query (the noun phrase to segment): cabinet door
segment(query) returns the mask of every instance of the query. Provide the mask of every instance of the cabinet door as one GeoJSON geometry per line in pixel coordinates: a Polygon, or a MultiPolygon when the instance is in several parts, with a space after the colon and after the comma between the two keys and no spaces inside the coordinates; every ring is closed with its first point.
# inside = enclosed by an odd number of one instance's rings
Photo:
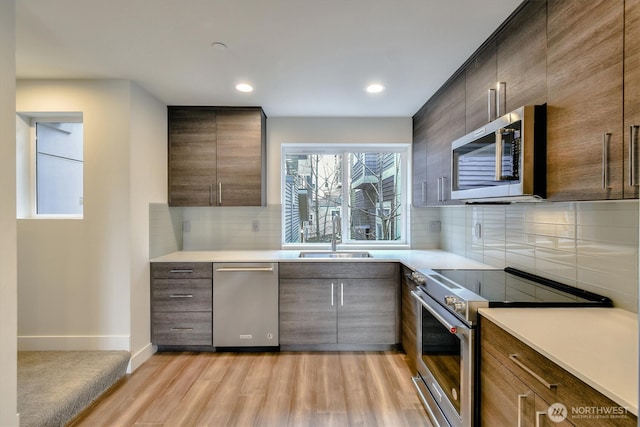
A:
{"type": "Polygon", "coordinates": [[[497,75],[496,52],[496,44],[495,39],[491,39],[477,54],[467,66],[465,70],[466,78],[466,134],[476,129],[491,121],[489,115],[488,90],[496,88],[497,75]]]}
{"type": "Polygon", "coordinates": [[[481,351],[480,370],[480,425],[488,427],[499,426],[518,426],[523,427],[534,426],[535,404],[535,393],[521,381],[501,363],[487,351],[481,351]]]}
{"type": "Polygon", "coordinates": [[[546,103],[546,1],[530,1],[524,3],[523,7],[513,19],[502,29],[497,38],[497,81],[505,83],[498,95],[499,116],[526,105],[541,105],[546,103]]]}
{"type": "Polygon", "coordinates": [[[218,193],[217,204],[223,206],[261,206],[265,204],[263,187],[264,179],[265,138],[263,133],[264,115],[260,109],[247,110],[242,109],[238,110],[221,110],[217,112],[217,177],[218,193]]]}
{"type": "Polygon", "coordinates": [[[624,141],[625,158],[624,165],[624,198],[638,198],[638,184],[640,180],[638,165],[640,158],[638,149],[640,134],[640,7],[640,0],[625,0],[625,19],[624,62],[624,141]],[[633,168],[633,176],[630,175],[633,168]]]}
{"type": "Polygon", "coordinates": [[[577,200],[618,199],[622,197],[622,147],[623,19],[624,5],[622,0],[548,0],[547,48],[548,57],[547,68],[548,78],[547,97],[548,101],[547,130],[547,195],[550,200],[577,200]]]}
{"type": "Polygon", "coordinates": [[[284,279],[280,278],[280,306],[279,310],[280,322],[280,345],[336,344],[337,340],[336,334],[337,330],[337,299],[335,293],[338,284],[334,283],[332,292],[331,282],[324,279],[284,279]]]}
{"type": "MultiPolygon", "coordinates": [[[[418,309],[417,302],[412,296],[410,292],[416,288],[412,283],[405,278],[402,279],[401,299],[401,340],[403,348],[407,356],[412,375],[418,370],[416,366],[417,354],[417,317],[418,309]]],[[[405,269],[404,274],[410,274],[410,271],[405,269]]]]}
{"type": "Polygon", "coordinates": [[[438,206],[459,203],[451,200],[451,143],[465,134],[465,80],[464,76],[460,75],[452,81],[434,98],[428,103],[427,128],[427,206],[438,206]]]}
{"type": "Polygon", "coordinates": [[[217,197],[216,190],[216,111],[206,107],[168,107],[168,178],[169,206],[212,206],[217,197]]]}
{"type": "Polygon", "coordinates": [[[426,105],[419,112],[414,115],[413,120],[412,166],[412,179],[413,187],[412,196],[413,200],[412,202],[414,207],[422,207],[427,205],[427,194],[426,190],[427,176],[427,135],[426,131],[427,119],[427,110],[426,105]]]}
{"type": "Polygon", "coordinates": [[[398,342],[396,322],[398,285],[397,280],[379,279],[351,279],[337,282],[336,295],[338,310],[338,344],[394,344],[398,342]]]}

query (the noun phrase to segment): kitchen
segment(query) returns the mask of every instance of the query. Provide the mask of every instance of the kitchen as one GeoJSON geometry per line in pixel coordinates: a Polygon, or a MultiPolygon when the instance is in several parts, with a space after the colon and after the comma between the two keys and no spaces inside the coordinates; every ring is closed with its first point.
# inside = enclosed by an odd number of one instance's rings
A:
{"type": "MultiPolygon", "coordinates": [[[[149,219],[149,202],[161,202],[166,195],[163,172],[167,154],[156,147],[130,146],[125,141],[139,137],[130,133],[156,129],[153,138],[166,140],[165,125],[149,111],[161,115],[165,108],[137,87],[125,81],[107,81],[97,84],[66,82],[19,82],[20,111],[42,111],[52,108],[42,100],[45,91],[65,103],[64,110],[85,112],[86,119],[102,115],[113,115],[119,123],[112,135],[104,134],[106,125],[86,137],[103,143],[103,149],[87,155],[104,160],[104,165],[95,173],[113,177],[113,187],[97,187],[101,196],[94,209],[107,212],[99,221],[103,224],[116,223],[121,226],[112,228],[91,224],[79,231],[76,224],[64,224],[53,231],[34,221],[19,221],[18,235],[35,237],[20,244],[19,249],[34,257],[31,261],[40,264],[57,251],[52,271],[32,270],[29,282],[52,282],[50,290],[21,288],[22,295],[27,295],[37,316],[27,316],[25,307],[20,309],[19,334],[25,342],[63,330],[74,336],[109,336],[121,346],[123,342],[143,361],[148,355],[148,285],[147,260],[161,253],[143,253],[130,249],[148,246],[145,237],[132,232],[130,243],[128,230],[148,229],[147,220],[164,229],[162,236],[177,236],[186,249],[230,250],[247,249],[247,242],[259,242],[265,249],[280,248],[280,212],[280,185],[278,176],[269,178],[267,193],[271,199],[266,208],[231,208],[223,210],[188,208],[177,211],[153,205],[149,219]],[[56,296],[57,291],[69,277],[69,272],[61,266],[77,263],[87,265],[86,270],[101,271],[103,259],[128,267],[106,279],[104,275],[94,279],[103,282],[95,288],[77,287],[78,295],[56,296]],[[82,307],[81,301],[95,301],[97,292],[107,307],[131,306],[127,313],[89,305],[82,307]],[[101,249],[102,253],[87,253],[85,241],[112,241],[114,247],[101,249]],[[50,300],[67,307],[64,319],[46,308],[50,300]],[[174,233],[174,225],[190,220],[191,233],[174,233]],[[71,247],[64,251],[52,242],[69,241],[71,247]],[[246,228],[254,219],[260,224],[258,233],[246,228]],[[133,117],[147,125],[129,129],[133,117]],[[131,117],[119,107],[123,102],[131,105],[131,117]],[[49,322],[52,330],[42,329],[38,316],[49,322]],[[211,239],[220,235],[233,236],[227,241],[211,239]],[[87,319],[86,329],[72,319],[87,319]],[[83,98],[84,106],[70,100],[75,96],[83,98]],[[92,99],[87,96],[87,92],[101,95],[92,99]],[[157,178],[147,182],[149,175],[157,178]]],[[[412,249],[441,248],[494,266],[508,264],[550,273],[561,281],[568,279],[573,283],[589,283],[595,287],[607,289],[615,304],[633,312],[637,312],[637,202],[574,203],[568,202],[535,205],[446,207],[434,209],[413,208],[411,212],[412,249]],[[440,233],[430,231],[438,223],[442,229],[440,233]],[[483,225],[478,234],[476,224],[483,225]]],[[[412,143],[411,116],[423,104],[424,99],[404,118],[362,118],[350,120],[272,117],[267,125],[268,141],[317,142],[321,140],[342,140],[384,143],[412,143]]],[[[267,158],[276,165],[269,170],[279,170],[280,146],[270,143],[267,158]]],[[[86,271],[78,274],[80,282],[90,275],[86,271]]],[[[16,313],[16,307],[6,310],[2,313],[16,313]]],[[[475,40],[474,50],[482,40],[475,40]]],[[[90,182],[100,182],[96,175],[90,182]]],[[[163,240],[163,244],[180,244],[163,240]]]]}

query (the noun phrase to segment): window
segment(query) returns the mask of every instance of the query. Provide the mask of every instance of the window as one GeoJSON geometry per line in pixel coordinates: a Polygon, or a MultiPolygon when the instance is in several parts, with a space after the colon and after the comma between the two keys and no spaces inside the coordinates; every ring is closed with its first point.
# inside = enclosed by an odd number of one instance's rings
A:
{"type": "Polygon", "coordinates": [[[343,146],[327,148],[308,146],[283,145],[283,244],[325,244],[331,241],[334,234],[340,234],[340,229],[334,229],[334,218],[339,215],[342,241],[346,244],[376,244],[380,243],[407,244],[406,207],[406,159],[408,150],[404,145],[396,147],[378,146],[343,146]]]}
{"type": "Polygon", "coordinates": [[[84,133],[83,112],[16,112],[16,218],[83,218],[84,133]]]}

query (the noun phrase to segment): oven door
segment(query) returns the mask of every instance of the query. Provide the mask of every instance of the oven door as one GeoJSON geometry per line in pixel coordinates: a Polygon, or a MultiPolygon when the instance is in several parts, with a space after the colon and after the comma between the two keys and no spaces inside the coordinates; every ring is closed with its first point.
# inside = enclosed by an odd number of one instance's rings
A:
{"type": "Polygon", "coordinates": [[[473,425],[473,409],[474,399],[473,386],[474,364],[474,330],[468,326],[421,290],[412,291],[413,296],[419,303],[417,345],[418,354],[417,361],[418,375],[414,380],[422,400],[433,421],[442,426],[469,427],[473,425]]]}

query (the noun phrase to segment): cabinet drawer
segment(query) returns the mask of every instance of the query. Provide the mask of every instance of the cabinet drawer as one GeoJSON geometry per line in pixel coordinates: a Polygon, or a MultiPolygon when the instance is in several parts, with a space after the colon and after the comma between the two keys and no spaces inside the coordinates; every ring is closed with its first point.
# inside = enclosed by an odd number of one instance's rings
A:
{"type": "Polygon", "coordinates": [[[154,312],[181,311],[212,311],[212,279],[154,279],[152,287],[152,298],[151,303],[154,312]]]}
{"type": "MultiPolygon", "coordinates": [[[[485,318],[480,321],[482,350],[491,354],[543,399],[548,402],[558,402],[563,404],[568,408],[569,414],[568,421],[578,423],[582,420],[572,421],[571,414],[572,408],[613,408],[618,409],[619,405],[533,349],[485,318]]],[[[636,426],[636,417],[629,412],[626,418],[596,419],[592,425],[605,426],[636,426]]]]}
{"type": "Polygon", "coordinates": [[[212,263],[187,262],[183,263],[177,262],[170,262],[168,263],[151,263],[151,276],[153,279],[162,278],[194,279],[197,278],[213,278],[212,263]]]}
{"type": "Polygon", "coordinates": [[[204,312],[152,313],[152,343],[158,345],[212,345],[212,313],[210,312],[204,312]]]}
{"type": "Polygon", "coordinates": [[[366,278],[394,279],[399,277],[398,268],[398,263],[376,262],[292,262],[290,263],[280,263],[279,268],[280,278],[291,278],[295,279],[302,278],[325,278],[330,279],[353,278],[361,279],[366,278]]]}

